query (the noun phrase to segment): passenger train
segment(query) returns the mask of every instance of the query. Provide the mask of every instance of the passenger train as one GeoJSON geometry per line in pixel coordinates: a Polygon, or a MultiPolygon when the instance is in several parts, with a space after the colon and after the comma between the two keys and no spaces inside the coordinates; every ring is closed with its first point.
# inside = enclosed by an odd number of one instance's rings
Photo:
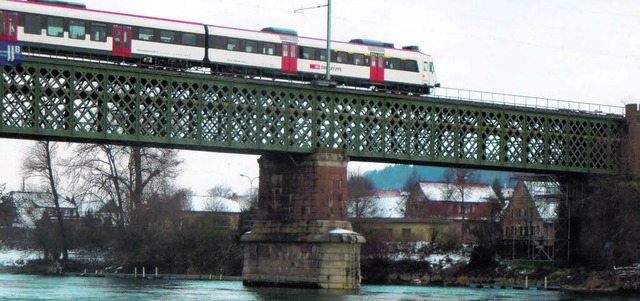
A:
{"type": "MultiPolygon", "coordinates": [[[[256,31],[189,22],[87,9],[84,4],[51,0],[0,0],[0,41],[7,43],[18,43],[25,53],[49,53],[121,61],[141,65],[184,68],[203,66],[214,72],[253,76],[283,78],[307,81],[324,78],[326,71],[326,40],[299,36],[292,30],[270,27],[256,31]]],[[[434,87],[438,86],[432,56],[420,52],[417,46],[408,46],[398,50],[393,44],[363,39],[354,39],[349,42],[332,42],[331,57],[331,79],[339,84],[360,87],[376,87],[410,93],[429,94],[434,87]]]]}

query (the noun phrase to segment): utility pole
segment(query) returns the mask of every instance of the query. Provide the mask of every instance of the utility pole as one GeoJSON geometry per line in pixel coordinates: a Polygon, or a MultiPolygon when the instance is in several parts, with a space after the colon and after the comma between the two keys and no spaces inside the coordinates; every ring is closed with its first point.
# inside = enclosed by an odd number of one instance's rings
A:
{"type": "Polygon", "coordinates": [[[464,243],[465,231],[465,226],[466,210],[465,205],[464,188],[466,176],[463,172],[459,172],[457,176],[458,176],[458,182],[460,186],[462,210],[461,232],[461,241],[462,245],[464,243]]]}
{"type": "Polygon", "coordinates": [[[331,19],[332,17],[331,0],[327,0],[327,4],[313,7],[307,7],[294,10],[294,13],[302,13],[304,10],[313,9],[324,7],[327,7],[327,17],[326,52],[326,67],[325,82],[319,82],[318,85],[327,86],[335,86],[336,83],[331,82],[331,75],[330,73],[331,67],[331,19]]]}

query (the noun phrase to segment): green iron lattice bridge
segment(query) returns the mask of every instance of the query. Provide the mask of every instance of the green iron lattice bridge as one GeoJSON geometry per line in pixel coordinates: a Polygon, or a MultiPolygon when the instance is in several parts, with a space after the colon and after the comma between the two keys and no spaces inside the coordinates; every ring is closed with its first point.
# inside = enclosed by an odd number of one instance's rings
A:
{"type": "Polygon", "coordinates": [[[546,172],[612,173],[619,168],[625,125],[623,116],[600,116],[570,112],[468,102],[426,97],[413,97],[293,84],[148,69],[29,57],[18,67],[3,67],[1,137],[128,144],[258,154],[269,152],[309,153],[320,147],[346,150],[350,158],[358,160],[546,172]]]}

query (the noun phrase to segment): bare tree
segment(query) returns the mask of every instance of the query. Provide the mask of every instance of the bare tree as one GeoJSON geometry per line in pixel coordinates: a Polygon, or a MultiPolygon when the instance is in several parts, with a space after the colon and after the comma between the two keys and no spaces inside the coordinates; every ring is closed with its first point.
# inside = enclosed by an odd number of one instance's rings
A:
{"type": "MultiPolygon", "coordinates": [[[[448,185],[446,186],[444,194],[447,200],[452,201],[459,201],[461,204],[462,215],[461,226],[461,242],[465,243],[465,234],[467,230],[466,225],[466,215],[468,210],[465,204],[465,186],[469,183],[474,183],[477,179],[477,174],[473,170],[465,169],[450,168],[446,171],[445,175],[448,185]],[[460,196],[460,200],[454,200],[454,195],[460,196]]],[[[451,212],[447,212],[448,215],[451,212]]]]}
{"type": "MultiPolygon", "coordinates": [[[[579,236],[579,245],[584,259],[589,259],[609,268],[615,265],[620,266],[628,265],[637,262],[640,258],[640,202],[637,201],[640,194],[640,184],[637,179],[620,175],[607,176],[599,175],[588,179],[585,191],[580,193],[576,192],[569,193],[570,197],[577,198],[571,201],[580,205],[572,205],[572,217],[580,222],[580,226],[576,231],[572,230],[571,236],[579,236]]],[[[559,212],[560,216],[566,218],[566,207],[563,212],[559,212]]],[[[580,184],[571,184],[575,186],[580,184]]]]}
{"type": "Polygon", "coordinates": [[[126,147],[97,144],[78,144],[74,150],[74,154],[72,162],[73,169],[78,174],[77,178],[82,178],[84,182],[83,186],[92,196],[96,200],[106,207],[111,215],[112,220],[116,225],[123,226],[127,222],[126,215],[128,205],[126,194],[125,178],[126,162],[122,159],[127,157],[126,147]]]}
{"type": "Polygon", "coordinates": [[[4,193],[5,187],[5,183],[0,183],[0,230],[4,227],[11,227],[18,217],[17,210],[15,206],[14,201],[12,196],[4,193]]]}
{"type": "Polygon", "coordinates": [[[211,198],[221,197],[224,198],[230,198],[232,195],[232,188],[228,186],[224,185],[217,185],[207,190],[207,195],[211,198]]]}
{"type": "Polygon", "coordinates": [[[22,170],[25,175],[39,178],[47,183],[48,189],[51,194],[54,205],[57,222],[59,237],[61,243],[63,260],[67,260],[69,243],[67,239],[67,235],[64,224],[64,216],[62,212],[60,204],[59,187],[60,177],[62,173],[57,170],[61,165],[59,161],[59,144],[48,141],[37,141],[32,148],[28,149],[26,156],[26,160],[22,162],[22,170]]]}
{"type": "Polygon", "coordinates": [[[212,212],[222,212],[226,210],[227,208],[223,201],[222,201],[220,197],[215,197],[208,199],[206,204],[205,205],[205,210],[212,212]]]}
{"type": "Polygon", "coordinates": [[[178,159],[176,150],[106,145],[87,144],[76,146],[73,163],[74,168],[81,172],[86,185],[85,189],[90,190],[94,198],[99,199],[106,208],[111,208],[112,219],[121,227],[132,222],[135,217],[137,211],[144,209],[150,198],[155,194],[171,194],[174,189],[173,181],[180,171],[179,167],[182,161],[178,159]]]}
{"type": "Polygon", "coordinates": [[[348,177],[347,186],[348,203],[347,204],[348,215],[353,218],[366,218],[375,216],[379,210],[377,205],[375,191],[373,184],[369,179],[357,173],[350,173],[348,177]]]}

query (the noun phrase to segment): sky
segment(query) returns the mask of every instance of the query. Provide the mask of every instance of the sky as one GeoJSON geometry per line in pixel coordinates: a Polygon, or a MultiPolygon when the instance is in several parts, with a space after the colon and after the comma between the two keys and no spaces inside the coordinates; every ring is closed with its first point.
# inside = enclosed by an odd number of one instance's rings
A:
{"type": "MultiPolygon", "coordinates": [[[[639,102],[640,90],[640,2],[632,0],[567,0],[563,1],[543,0],[447,0],[332,0],[332,40],[347,41],[356,37],[391,42],[397,46],[416,45],[433,57],[439,81],[444,87],[531,96],[617,106],[639,102]]],[[[86,4],[88,8],[257,30],[269,26],[295,29],[300,36],[326,38],[326,8],[309,9],[301,13],[294,13],[295,9],[325,5],[327,0],[184,0],[178,1],[72,0],[86,4]]],[[[235,192],[244,193],[250,188],[250,180],[239,175],[244,174],[252,178],[258,176],[257,156],[205,152],[181,151],[180,155],[184,162],[177,185],[190,188],[197,194],[204,194],[208,188],[218,185],[230,186],[235,192]]],[[[7,190],[19,190],[23,179],[19,167],[27,147],[32,142],[12,139],[0,139],[0,183],[7,183],[7,190]]],[[[349,162],[349,169],[363,171],[382,168],[386,165],[361,162],[349,162]]]]}

